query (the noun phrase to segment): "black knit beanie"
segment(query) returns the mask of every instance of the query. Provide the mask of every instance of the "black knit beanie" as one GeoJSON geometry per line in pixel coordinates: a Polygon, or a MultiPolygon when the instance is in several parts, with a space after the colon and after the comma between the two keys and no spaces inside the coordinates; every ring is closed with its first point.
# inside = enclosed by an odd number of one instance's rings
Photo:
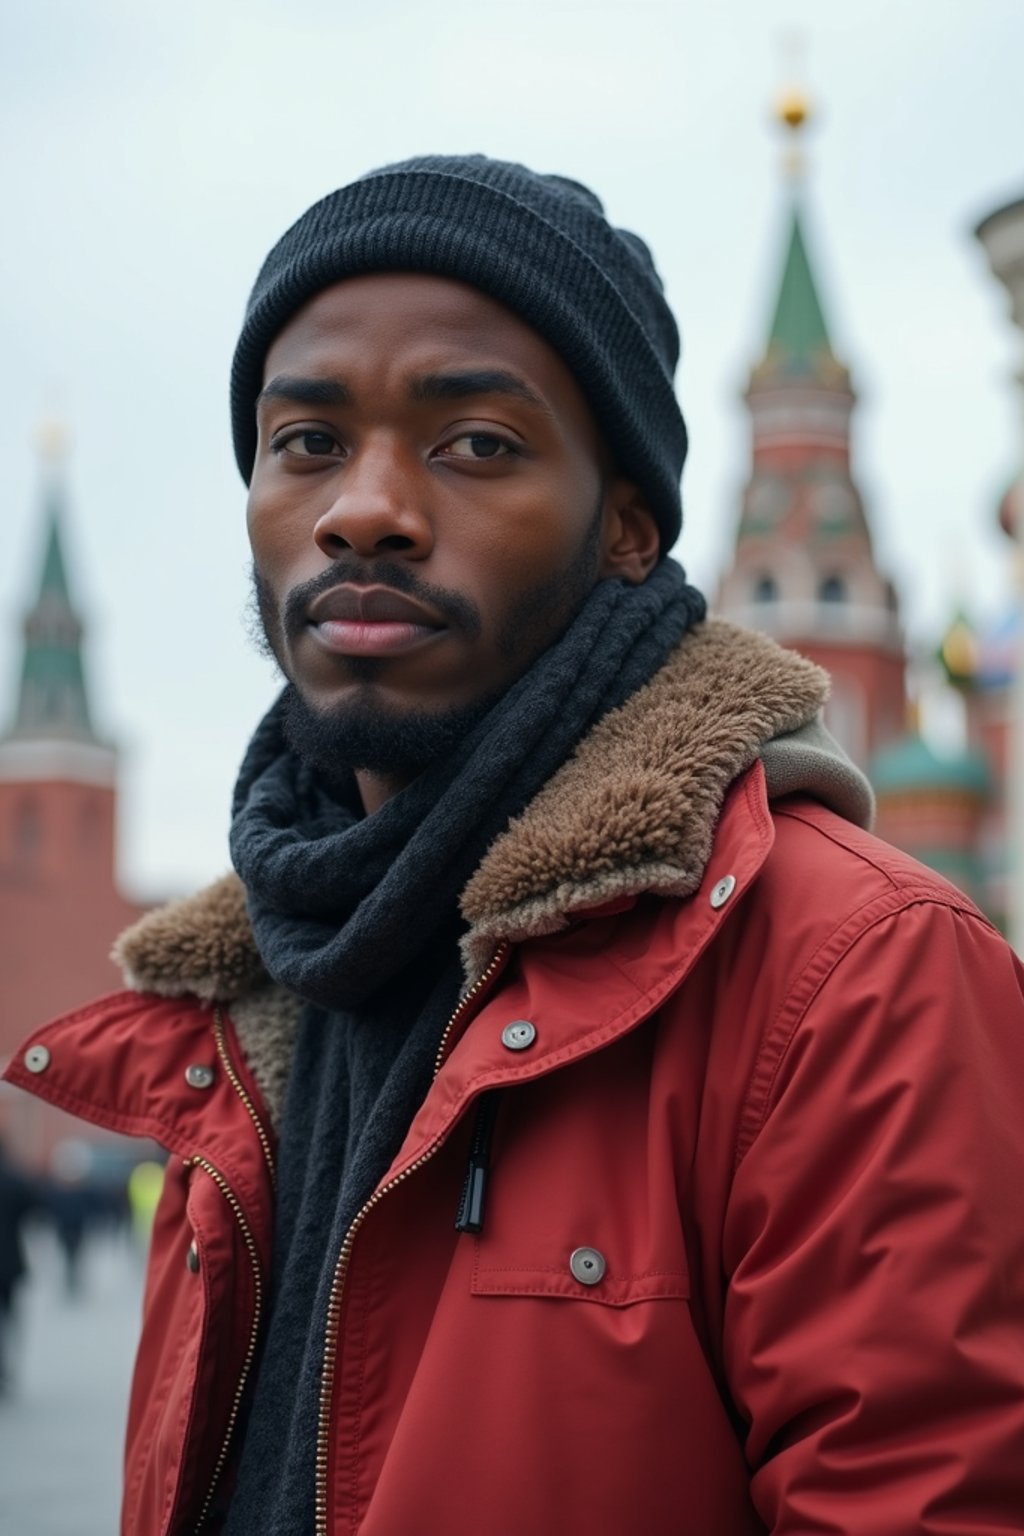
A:
{"type": "Polygon", "coordinates": [[[647,246],[634,234],[611,227],[596,196],[583,185],[557,176],[539,175],[522,166],[477,156],[423,156],[372,172],[314,204],[285,234],[266,258],[250,297],[232,369],[231,406],[235,455],[244,480],[250,481],[256,448],[255,401],[262,386],[265,355],[277,333],[312,296],[341,279],[368,272],[415,271],[457,278],[487,293],[523,317],[563,358],[588,400],[619,472],[635,482],[649,499],[666,552],[680,533],[681,517],[679,481],[686,451],[686,428],[672,388],[680,337],[647,246]]]}

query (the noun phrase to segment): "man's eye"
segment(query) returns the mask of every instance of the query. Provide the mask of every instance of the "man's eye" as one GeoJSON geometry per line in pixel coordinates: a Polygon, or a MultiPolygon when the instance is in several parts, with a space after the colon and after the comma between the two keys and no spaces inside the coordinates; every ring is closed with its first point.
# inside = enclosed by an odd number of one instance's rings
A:
{"type": "Polygon", "coordinates": [[[282,452],[301,457],[319,457],[332,456],[339,445],[331,434],[323,431],[307,430],[288,435],[279,436],[271,442],[271,447],[274,452],[282,452]]]}
{"type": "Polygon", "coordinates": [[[467,458],[482,460],[494,458],[512,453],[515,449],[503,438],[492,434],[482,433],[474,433],[461,436],[451,441],[444,450],[452,457],[467,458]]]}

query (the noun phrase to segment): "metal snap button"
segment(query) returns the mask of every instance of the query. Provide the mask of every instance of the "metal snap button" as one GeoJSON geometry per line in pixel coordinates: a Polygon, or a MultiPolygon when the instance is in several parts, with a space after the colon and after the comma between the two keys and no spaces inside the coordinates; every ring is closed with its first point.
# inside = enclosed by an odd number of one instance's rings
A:
{"type": "Polygon", "coordinates": [[[504,1046],[509,1049],[515,1051],[523,1050],[532,1045],[536,1038],[537,1032],[532,1022],[525,1020],[516,1020],[506,1025],[502,1030],[501,1039],[504,1046]]]}
{"type": "Polygon", "coordinates": [[[42,1045],[35,1045],[26,1051],[24,1057],[24,1065],[31,1072],[37,1074],[46,1070],[51,1061],[51,1054],[48,1048],[42,1045]]]}
{"type": "Polygon", "coordinates": [[[185,1071],[185,1079],[191,1087],[199,1089],[207,1089],[213,1085],[215,1078],[215,1071],[209,1064],[190,1064],[185,1071]]]}
{"type": "Polygon", "coordinates": [[[197,1244],[193,1239],[188,1249],[186,1256],[186,1264],[189,1271],[193,1273],[198,1273],[200,1266],[200,1261],[197,1244]]]}
{"type": "Polygon", "coordinates": [[[729,874],[717,882],[710,894],[710,903],[713,908],[719,909],[727,902],[735,890],[737,882],[733,875],[729,874]]]}
{"type": "Polygon", "coordinates": [[[588,1286],[597,1285],[603,1278],[606,1271],[606,1261],[600,1251],[591,1247],[580,1247],[571,1254],[569,1262],[572,1274],[577,1281],[588,1286]]]}

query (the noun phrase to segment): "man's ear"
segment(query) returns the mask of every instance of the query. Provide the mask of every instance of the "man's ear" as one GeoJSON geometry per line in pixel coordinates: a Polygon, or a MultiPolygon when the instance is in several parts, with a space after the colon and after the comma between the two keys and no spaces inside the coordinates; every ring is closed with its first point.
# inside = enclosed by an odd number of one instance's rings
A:
{"type": "Polygon", "coordinates": [[[610,482],[605,493],[603,548],[600,578],[620,577],[632,584],[639,585],[647,578],[660,557],[660,537],[657,524],[644,495],[632,482],[618,478],[610,482]]]}

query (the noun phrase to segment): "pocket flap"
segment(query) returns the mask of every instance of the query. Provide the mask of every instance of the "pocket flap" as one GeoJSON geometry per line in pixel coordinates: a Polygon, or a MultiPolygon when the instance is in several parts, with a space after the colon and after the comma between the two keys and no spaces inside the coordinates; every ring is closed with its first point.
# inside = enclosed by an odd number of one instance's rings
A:
{"type": "Polygon", "coordinates": [[[486,1262],[486,1239],[477,1239],[471,1286],[473,1294],[484,1296],[530,1296],[581,1301],[616,1307],[624,1307],[647,1301],[670,1299],[687,1300],[690,1294],[689,1277],[685,1272],[650,1271],[642,1273],[617,1272],[613,1252],[602,1253],[606,1266],[599,1280],[589,1283],[576,1277],[571,1262],[575,1250],[567,1245],[562,1263],[545,1265],[501,1266],[486,1262]]]}

